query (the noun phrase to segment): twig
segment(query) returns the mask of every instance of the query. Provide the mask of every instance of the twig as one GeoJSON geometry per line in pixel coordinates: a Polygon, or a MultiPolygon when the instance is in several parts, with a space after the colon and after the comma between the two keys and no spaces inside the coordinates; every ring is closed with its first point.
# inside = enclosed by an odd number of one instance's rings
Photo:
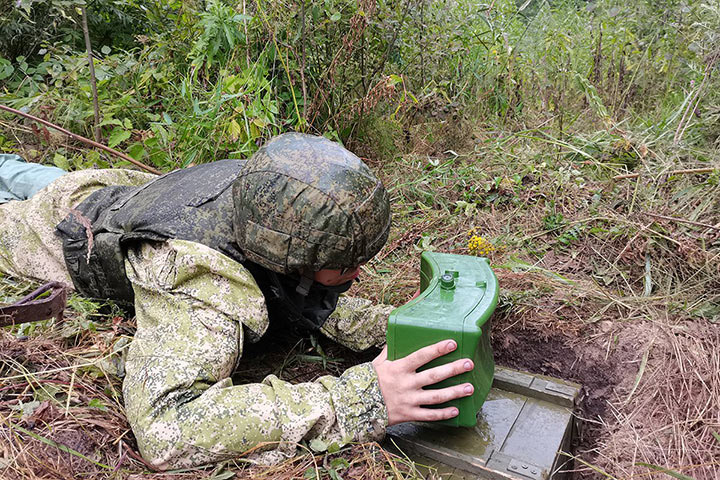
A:
{"type": "Polygon", "coordinates": [[[100,120],[98,98],[95,73],[94,64],[87,20],[87,15],[85,7],[80,7],[82,22],[82,26],[88,59],[88,63],[90,75],[90,80],[94,113],[94,136],[97,143],[101,142],[100,129],[100,120]]]}
{"type": "Polygon", "coordinates": [[[567,223],[560,226],[532,234],[524,236],[520,241],[522,243],[558,230],[567,228],[571,226],[588,222],[599,221],[612,221],[616,220],[615,218],[603,216],[597,216],[585,218],[567,223]]]}
{"type": "MultiPolygon", "coordinates": [[[[398,26],[394,31],[391,40],[389,41],[383,54],[382,60],[376,68],[370,73],[369,78],[372,79],[377,74],[383,71],[385,65],[390,55],[391,51],[398,36],[403,23],[408,14],[413,2],[412,0],[408,0],[398,26]]],[[[365,79],[361,78],[351,87],[351,91],[358,87],[365,79]]]]}
{"type": "MultiPolygon", "coordinates": [[[[290,89],[294,107],[298,120],[298,124],[302,126],[301,131],[305,131],[305,118],[301,117],[295,92],[293,80],[289,68],[289,52],[287,55],[287,60],[283,55],[281,50],[280,50],[276,36],[276,32],[274,28],[272,30],[272,38],[275,48],[287,77],[291,87],[290,89]]],[[[262,16],[262,20],[270,31],[270,23],[265,12],[261,7],[259,1],[257,4],[258,10],[262,16]]]]}
{"type": "MultiPolygon", "coordinates": [[[[703,173],[711,173],[719,168],[717,167],[706,167],[704,168],[676,170],[667,172],[667,175],[690,174],[703,173]]],[[[613,180],[631,179],[639,177],[642,174],[638,173],[633,173],[631,174],[627,174],[617,175],[613,177],[613,180]]]]}
{"type": "MultiPolygon", "coordinates": [[[[243,24],[245,33],[246,55],[246,60],[247,68],[249,68],[251,63],[250,56],[250,44],[248,34],[247,21],[243,21],[243,24]]],[[[246,16],[246,2],[247,1],[243,0],[242,5],[242,14],[246,16]]]]}
{"type": "Polygon", "coordinates": [[[94,236],[92,230],[92,225],[89,219],[79,211],[70,207],[69,214],[75,217],[75,218],[85,229],[88,245],[86,257],[86,263],[89,264],[94,243],[94,236]]]}
{"type": "Polygon", "coordinates": [[[302,41],[301,48],[301,65],[300,72],[301,84],[303,95],[303,121],[307,120],[307,93],[305,76],[306,62],[306,31],[305,8],[305,0],[301,0],[301,8],[300,12],[301,26],[301,37],[302,41]]]}
{"type": "Polygon", "coordinates": [[[158,471],[157,467],[148,462],[137,453],[123,441],[121,443],[125,448],[125,453],[129,456],[146,466],[146,467],[152,471],[158,471]]]}
{"type": "Polygon", "coordinates": [[[26,118],[32,120],[48,127],[59,131],[67,135],[76,140],[81,142],[103,150],[115,156],[127,161],[148,172],[158,175],[163,174],[159,170],[144,164],[123,153],[99,143],[79,135],[73,133],[63,128],[48,121],[24,112],[0,104],[0,110],[6,111],[26,118]]]}
{"type": "Polygon", "coordinates": [[[644,213],[649,216],[666,220],[679,222],[710,229],[720,230],[720,226],[717,226],[703,223],[689,220],[685,219],[667,216],[646,212],[644,213]]]}

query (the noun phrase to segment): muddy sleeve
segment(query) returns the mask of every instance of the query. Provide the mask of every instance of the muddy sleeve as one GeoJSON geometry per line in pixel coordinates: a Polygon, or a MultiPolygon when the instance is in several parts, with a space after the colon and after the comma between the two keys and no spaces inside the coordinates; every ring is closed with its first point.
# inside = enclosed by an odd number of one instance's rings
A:
{"type": "Polygon", "coordinates": [[[356,351],[364,350],[372,346],[380,347],[386,343],[386,336],[387,323],[390,312],[396,307],[383,304],[373,304],[370,300],[347,296],[341,296],[335,311],[330,316],[321,328],[322,333],[336,341],[356,351]]]}
{"type": "Polygon", "coordinates": [[[263,296],[248,271],[220,253],[195,243],[175,240],[158,244],[144,243],[128,251],[126,269],[136,296],[137,332],[128,352],[123,390],[127,416],[143,456],[159,469],[184,468],[245,455],[264,463],[279,461],[296,453],[298,442],[307,441],[313,445],[375,440],[383,436],[387,421],[387,415],[375,372],[371,364],[362,364],[349,369],[339,377],[323,377],[314,382],[292,385],[271,375],[259,384],[233,385],[230,377],[242,352],[244,335],[261,335],[268,324],[263,296]]]}

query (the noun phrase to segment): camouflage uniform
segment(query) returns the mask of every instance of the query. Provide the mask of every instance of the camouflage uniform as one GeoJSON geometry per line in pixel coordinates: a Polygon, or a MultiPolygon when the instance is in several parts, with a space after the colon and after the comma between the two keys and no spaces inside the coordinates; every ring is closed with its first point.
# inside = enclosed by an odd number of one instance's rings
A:
{"type": "Polygon", "coordinates": [[[72,286],[72,281],[66,268],[62,248],[62,241],[55,231],[55,226],[67,216],[71,210],[93,192],[101,188],[115,184],[130,185],[141,185],[152,179],[154,175],[128,170],[87,170],[65,175],[54,181],[28,200],[22,201],[13,201],[0,205],[0,271],[21,278],[28,278],[43,282],[51,280],[60,281],[72,286]]]}
{"type": "MultiPolygon", "coordinates": [[[[246,334],[249,341],[257,340],[269,326],[262,294],[250,273],[241,265],[217,251],[197,243],[180,240],[162,242],[142,242],[129,250],[125,259],[126,272],[135,293],[137,331],[127,355],[123,390],[127,415],[144,458],[160,469],[187,467],[237,457],[246,452],[261,462],[272,462],[295,454],[298,442],[321,438],[325,443],[375,440],[384,436],[387,414],[375,371],[368,362],[351,368],[339,377],[324,376],[315,382],[292,385],[271,375],[260,384],[233,385],[230,377],[241,355],[246,334]]],[[[41,281],[58,280],[72,284],[63,260],[62,244],[53,227],[93,191],[108,185],[141,185],[153,177],[144,173],[122,170],[92,170],[65,174],[29,200],[0,205],[0,272],[41,281]]],[[[392,307],[344,297],[321,329],[326,335],[356,350],[384,343],[386,318],[392,307]]]]}

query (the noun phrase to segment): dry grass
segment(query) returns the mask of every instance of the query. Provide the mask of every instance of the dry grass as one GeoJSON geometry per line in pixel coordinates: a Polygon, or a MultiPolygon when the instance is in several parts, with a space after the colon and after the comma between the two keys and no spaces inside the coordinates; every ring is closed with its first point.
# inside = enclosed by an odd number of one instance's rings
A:
{"type": "Polygon", "coordinates": [[[130,464],[137,464],[133,457],[139,457],[132,448],[133,439],[128,437],[129,427],[124,417],[118,394],[120,385],[117,377],[105,375],[95,361],[104,357],[102,346],[95,343],[101,339],[88,336],[76,345],[68,345],[62,339],[44,335],[19,338],[4,330],[0,335],[0,369],[2,396],[0,405],[2,457],[1,470],[5,479],[48,478],[69,479],[81,476],[105,475],[130,464]]]}
{"type": "Polygon", "coordinates": [[[629,329],[643,340],[637,351],[639,357],[629,369],[634,378],[633,383],[625,382],[610,401],[612,415],[608,420],[607,431],[597,446],[598,463],[619,478],[643,478],[648,476],[648,467],[638,464],[643,463],[666,467],[699,480],[710,480],[720,478],[720,440],[717,436],[720,430],[720,353],[717,348],[720,332],[716,327],[698,322],[668,325],[661,321],[629,329]]]}

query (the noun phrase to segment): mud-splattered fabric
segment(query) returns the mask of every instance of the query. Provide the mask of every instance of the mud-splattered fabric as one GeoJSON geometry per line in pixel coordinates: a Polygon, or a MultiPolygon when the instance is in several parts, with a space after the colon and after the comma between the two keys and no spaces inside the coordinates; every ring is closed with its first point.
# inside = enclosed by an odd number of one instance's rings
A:
{"type": "MultiPolygon", "coordinates": [[[[241,355],[244,339],[255,340],[266,330],[268,321],[264,299],[251,275],[239,263],[201,244],[179,240],[139,243],[127,253],[125,266],[134,288],[138,329],[128,353],[123,391],[128,417],[145,459],[161,468],[188,467],[234,457],[258,446],[250,456],[262,462],[274,462],[295,454],[298,442],[318,438],[326,443],[375,440],[384,436],[387,414],[375,371],[369,363],[353,367],[339,377],[323,377],[315,382],[292,385],[271,375],[260,384],[232,385],[230,376],[241,355]]],[[[71,281],[63,259],[61,240],[55,232],[55,225],[67,215],[69,210],[97,189],[110,185],[140,185],[155,177],[128,170],[90,170],[63,175],[29,200],[0,205],[0,273],[41,281],[71,281]]],[[[323,333],[356,350],[383,343],[389,306],[375,306],[363,299],[342,298],[335,313],[325,322],[323,333]]]]}
{"type": "Polygon", "coordinates": [[[0,271],[14,276],[43,282],[53,280],[72,285],[65,263],[62,251],[62,241],[55,231],[55,226],[67,216],[71,209],[75,207],[90,194],[99,189],[111,185],[141,185],[152,179],[154,175],[129,170],[109,169],[107,170],[88,170],[69,173],[58,178],[28,200],[10,202],[0,206],[0,271]]]}
{"type": "Polygon", "coordinates": [[[261,384],[233,385],[230,377],[242,352],[244,327],[254,335],[261,335],[268,323],[262,294],[249,273],[240,265],[216,251],[199,244],[178,240],[156,243],[145,243],[128,251],[127,273],[133,285],[136,300],[137,332],[128,352],[123,389],[128,419],[135,432],[143,457],[161,469],[188,467],[235,457],[261,444],[266,444],[251,455],[262,461],[276,461],[295,454],[298,442],[318,438],[326,443],[375,440],[383,437],[387,421],[387,415],[375,371],[369,363],[351,368],[338,378],[327,376],[315,382],[293,385],[269,375],[261,384]]]}

